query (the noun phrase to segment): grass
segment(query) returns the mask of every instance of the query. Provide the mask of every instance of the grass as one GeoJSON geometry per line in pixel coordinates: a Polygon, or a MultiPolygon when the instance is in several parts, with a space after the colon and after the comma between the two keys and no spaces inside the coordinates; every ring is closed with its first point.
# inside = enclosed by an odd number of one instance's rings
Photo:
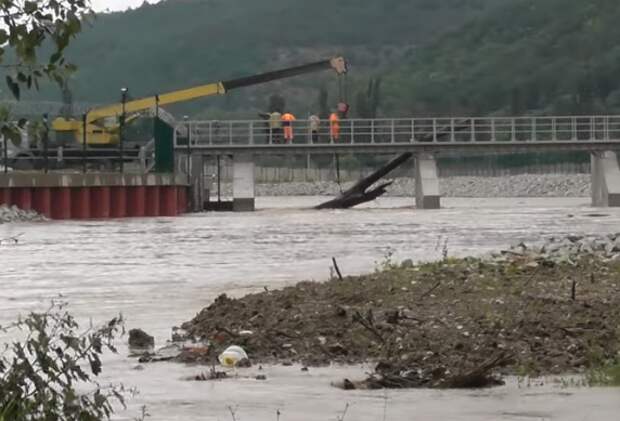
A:
{"type": "Polygon", "coordinates": [[[597,386],[608,387],[620,387],[620,359],[606,364],[601,367],[591,370],[587,375],[587,381],[589,385],[593,387],[597,386]]]}

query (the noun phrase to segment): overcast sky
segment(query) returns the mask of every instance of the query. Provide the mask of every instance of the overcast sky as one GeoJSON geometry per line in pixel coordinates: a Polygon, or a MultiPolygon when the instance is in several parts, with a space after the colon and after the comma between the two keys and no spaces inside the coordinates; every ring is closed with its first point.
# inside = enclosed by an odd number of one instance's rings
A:
{"type": "MultiPolygon", "coordinates": [[[[96,11],[102,11],[107,9],[114,10],[124,10],[130,7],[136,7],[141,5],[145,0],[91,0],[93,7],[96,11]]],[[[148,0],[149,3],[155,3],[159,0],[148,0]]]]}

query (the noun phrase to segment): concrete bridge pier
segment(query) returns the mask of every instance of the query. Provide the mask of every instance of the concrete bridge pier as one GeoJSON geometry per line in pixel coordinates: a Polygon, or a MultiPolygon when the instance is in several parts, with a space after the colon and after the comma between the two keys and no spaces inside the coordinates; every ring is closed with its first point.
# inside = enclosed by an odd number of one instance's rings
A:
{"type": "Polygon", "coordinates": [[[233,211],[238,212],[247,212],[255,210],[255,169],[254,158],[252,154],[235,154],[233,157],[233,211]]]}
{"type": "Polygon", "coordinates": [[[616,153],[611,151],[606,151],[602,152],[595,152],[591,154],[592,194],[592,205],[595,207],[620,207],[620,169],[616,153]]]}
{"type": "Polygon", "coordinates": [[[205,197],[204,184],[204,158],[202,154],[192,154],[187,163],[188,165],[187,171],[189,172],[190,184],[190,210],[193,212],[200,212],[204,210],[204,203],[208,198],[205,197]]]}
{"type": "Polygon", "coordinates": [[[415,156],[416,182],[416,207],[419,209],[440,209],[440,203],[439,180],[436,160],[432,154],[419,154],[415,156]]]}

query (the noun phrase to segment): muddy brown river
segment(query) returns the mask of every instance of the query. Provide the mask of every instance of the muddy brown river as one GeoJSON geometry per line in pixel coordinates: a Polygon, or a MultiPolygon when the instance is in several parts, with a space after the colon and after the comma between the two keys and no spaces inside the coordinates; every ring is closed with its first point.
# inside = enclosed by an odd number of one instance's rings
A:
{"type": "MultiPolygon", "coordinates": [[[[58,222],[0,225],[0,238],[19,235],[18,245],[0,245],[0,326],[33,309],[42,309],[61,293],[80,321],[104,321],[122,312],[129,328],[141,327],[156,337],[157,345],[164,345],[172,327],[190,319],[220,293],[239,295],[269,287],[275,288],[305,279],[324,280],[329,276],[330,257],[335,256],[344,274],[356,274],[372,270],[391,253],[394,259],[433,260],[441,257],[443,244],[452,256],[479,255],[522,241],[533,242],[554,235],[620,232],[620,209],[590,209],[588,199],[445,199],[441,211],[415,211],[411,199],[386,198],[357,210],[317,212],[306,208],[321,201],[318,197],[294,198],[258,198],[259,211],[248,214],[202,214],[171,218],[76,222],[58,222]]],[[[238,371],[239,378],[216,382],[188,382],[183,378],[199,373],[203,368],[164,363],[144,366],[144,370],[133,370],[138,362],[127,357],[125,346],[119,355],[105,357],[104,380],[124,383],[141,391],[131,402],[127,411],[119,411],[115,419],[131,421],[145,404],[152,420],[231,420],[231,408],[237,420],[276,420],[276,410],[281,410],[281,420],[337,420],[348,403],[346,420],[589,420],[616,421],[620,412],[620,390],[573,387],[549,378],[529,384],[510,379],[505,387],[480,391],[410,391],[344,392],[329,385],[345,377],[362,377],[369,367],[331,367],[301,372],[300,367],[265,367],[266,382],[245,378],[257,375],[257,368],[238,371]]]]}

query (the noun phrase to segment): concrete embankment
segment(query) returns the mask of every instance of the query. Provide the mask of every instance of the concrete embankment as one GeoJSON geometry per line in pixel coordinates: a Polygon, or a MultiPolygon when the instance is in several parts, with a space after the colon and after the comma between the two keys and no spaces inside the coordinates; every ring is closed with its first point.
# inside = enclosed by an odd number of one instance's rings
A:
{"type": "MultiPolygon", "coordinates": [[[[591,176],[587,174],[524,174],[520,175],[497,177],[483,177],[469,176],[440,178],[440,189],[442,196],[448,197],[590,197],[591,183],[591,176]]],[[[256,185],[256,195],[261,196],[332,196],[339,193],[340,188],[336,182],[330,181],[320,181],[316,182],[289,182],[268,184],[264,183],[256,185]]],[[[411,178],[397,178],[392,186],[388,190],[388,196],[397,197],[413,197],[415,193],[415,180],[411,178]]],[[[229,196],[232,192],[232,186],[226,182],[221,185],[223,196],[229,196]]],[[[344,190],[354,183],[347,182],[342,184],[344,190]]],[[[211,190],[215,195],[217,186],[213,185],[211,190]]]]}

